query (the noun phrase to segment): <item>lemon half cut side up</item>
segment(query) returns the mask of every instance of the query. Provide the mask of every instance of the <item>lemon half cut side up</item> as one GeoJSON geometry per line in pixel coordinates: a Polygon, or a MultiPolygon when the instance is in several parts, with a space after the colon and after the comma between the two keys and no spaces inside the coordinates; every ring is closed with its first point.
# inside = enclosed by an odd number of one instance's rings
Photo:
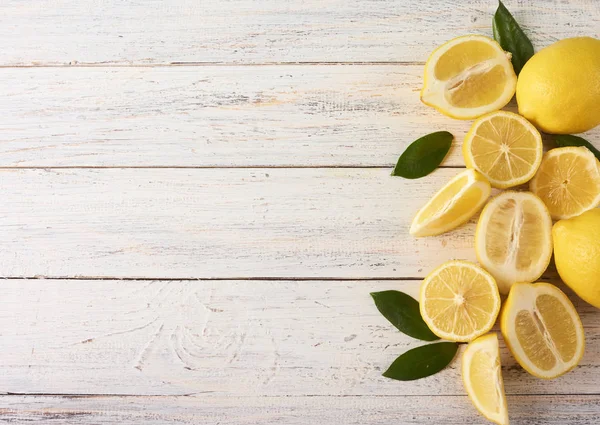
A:
{"type": "Polygon", "coordinates": [[[466,35],[449,41],[438,48],[431,54],[426,63],[424,74],[424,84],[421,94],[421,101],[427,105],[435,108],[442,113],[456,119],[472,119],[502,108],[510,101],[514,94],[516,89],[517,78],[512,66],[509,53],[505,52],[497,42],[490,38],[478,35],[466,35]]]}

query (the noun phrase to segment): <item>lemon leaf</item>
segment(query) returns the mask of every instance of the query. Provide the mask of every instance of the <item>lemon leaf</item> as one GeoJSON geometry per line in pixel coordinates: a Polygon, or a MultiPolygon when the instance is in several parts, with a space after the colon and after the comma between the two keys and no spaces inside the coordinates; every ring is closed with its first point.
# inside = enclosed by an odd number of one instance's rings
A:
{"type": "Polygon", "coordinates": [[[558,147],[575,146],[581,146],[585,147],[591,151],[595,155],[598,160],[600,160],[600,151],[596,148],[589,142],[585,139],[577,136],[569,135],[555,135],[554,138],[555,142],[558,147]]]}
{"type": "Polygon", "coordinates": [[[458,349],[458,344],[453,342],[440,342],[419,347],[409,350],[398,357],[383,374],[384,377],[404,381],[420,379],[437,373],[444,369],[454,358],[458,349]]]}
{"type": "Polygon", "coordinates": [[[442,131],[429,134],[422,137],[411,143],[398,160],[396,166],[392,172],[392,176],[398,176],[409,179],[415,179],[423,177],[431,173],[439,166],[446,156],[451,146],[453,138],[452,134],[446,131],[442,131]]]}
{"type": "Polygon", "coordinates": [[[534,54],[534,49],[531,42],[512,15],[500,0],[498,7],[494,15],[492,23],[494,38],[504,50],[510,52],[512,55],[511,61],[515,72],[518,75],[525,64],[534,54]]]}
{"type": "Polygon", "coordinates": [[[422,318],[420,313],[419,304],[414,298],[400,291],[388,290],[389,291],[376,292],[370,293],[379,312],[399,330],[405,334],[414,338],[426,341],[434,341],[439,339],[429,328],[422,318]]]}

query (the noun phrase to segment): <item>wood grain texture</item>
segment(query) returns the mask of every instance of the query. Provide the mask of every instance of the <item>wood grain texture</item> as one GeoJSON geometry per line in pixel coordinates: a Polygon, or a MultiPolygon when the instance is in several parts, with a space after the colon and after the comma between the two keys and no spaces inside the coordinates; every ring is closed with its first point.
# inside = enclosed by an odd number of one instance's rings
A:
{"type": "MultiPolygon", "coordinates": [[[[487,423],[475,410],[466,396],[452,397],[402,397],[392,396],[332,397],[258,397],[252,396],[240,398],[210,397],[143,397],[129,398],[107,397],[46,397],[12,396],[0,398],[0,422],[15,423],[87,425],[109,424],[128,425],[200,424],[271,425],[339,424],[358,425],[387,425],[394,423],[405,425],[426,424],[469,425],[479,425],[487,423]]],[[[537,395],[533,396],[508,397],[511,425],[596,425],[600,409],[600,396],[550,396],[537,395]]]]}
{"type": "Polygon", "coordinates": [[[439,169],[426,178],[412,181],[390,176],[391,169],[344,169],[42,169],[0,169],[0,192],[4,195],[0,210],[0,276],[5,277],[101,277],[188,278],[309,277],[422,277],[446,259],[473,259],[474,221],[441,237],[415,239],[407,232],[413,215],[438,189],[461,170],[439,169]]]}
{"type": "MultiPolygon", "coordinates": [[[[127,68],[25,69],[0,69],[0,98],[4,99],[3,120],[0,126],[0,166],[255,166],[392,166],[408,144],[424,134],[438,130],[449,130],[456,136],[456,147],[445,161],[446,165],[464,165],[459,146],[471,123],[453,120],[421,104],[418,93],[422,83],[422,66],[389,66],[280,66],[127,68]]],[[[600,143],[600,130],[596,138],[600,143]]]]}
{"type": "MultiPolygon", "coordinates": [[[[424,61],[435,47],[456,36],[474,33],[492,36],[491,21],[497,2],[486,0],[450,1],[362,0],[311,0],[307,1],[255,0],[172,0],[168,2],[153,0],[138,0],[125,2],[114,0],[72,2],[64,0],[34,0],[24,3],[19,0],[5,0],[0,3],[0,65],[57,65],[82,63],[101,64],[149,64],[183,62],[224,62],[247,63],[281,62],[424,61]]],[[[579,35],[599,36],[600,6],[596,0],[563,1],[559,0],[510,0],[505,3],[539,49],[561,38],[579,35]]]]}
{"type": "MultiPolygon", "coordinates": [[[[378,313],[368,292],[390,289],[400,290],[417,297],[420,281],[117,281],[9,280],[3,282],[0,300],[0,343],[4,349],[0,351],[0,392],[9,393],[177,395],[188,394],[230,397],[265,396],[375,396],[464,395],[459,361],[455,360],[447,370],[428,378],[410,382],[397,382],[380,375],[398,355],[423,343],[401,334],[378,313]]],[[[600,313],[569,292],[583,322],[587,341],[586,352],[579,367],[559,379],[546,381],[532,377],[519,367],[501,342],[501,352],[506,392],[511,395],[560,394],[597,394],[600,365],[600,313]]]]}
{"type": "MultiPolygon", "coordinates": [[[[455,135],[454,147],[444,162],[446,166],[464,166],[460,146],[472,122],[453,120],[422,104],[418,94],[422,81],[422,66],[223,66],[146,68],[0,69],[0,97],[4,99],[3,121],[0,125],[0,167],[84,166],[227,166],[393,166],[408,144],[425,134],[439,130],[448,130],[455,135]]],[[[600,148],[600,127],[582,135],[600,148]]],[[[516,111],[513,103],[508,109],[516,111]]]]}

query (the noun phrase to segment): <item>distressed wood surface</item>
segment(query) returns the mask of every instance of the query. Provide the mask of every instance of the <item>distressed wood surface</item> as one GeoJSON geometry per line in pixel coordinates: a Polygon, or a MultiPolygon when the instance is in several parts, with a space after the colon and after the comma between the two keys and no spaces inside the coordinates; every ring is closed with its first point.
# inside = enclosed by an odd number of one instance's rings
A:
{"type": "MultiPolygon", "coordinates": [[[[4,100],[3,121],[0,125],[0,166],[341,166],[391,166],[408,144],[425,133],[445,129],[454,132],[458,147],[470,127],[470,122],[452,120],[423,105],[418,98],[422,80],[422,66],[332,66],[236,66],[121,68],[74,68],[0,69],[0,95],[4,100]]],[[[457,147],[446,161],[446,165],[463,165],[462,155],[457,147]]]]}
{"type": "Polygon", "coordinates": [[[4,199],[0,206],[0,275],[6,277],[78,277],[208,278],[319,277],[368,278],[381,277],[422,277],[447,258],[475,259],[473,247],[475,221],[441,237],[415,239],[407,233],[413,215],[438,189],[461,170],[439,169],[426,178],[412,181],[390,176],[391,169],[310,169],[0,169],[0,191],[4,199]]]}
{"type": "MultiPolygon", "coordinates": [[[[197,424],[270,425],[342,424],[355,425],[387,425],[394,423],[405,425],[430,424],[465,425],[480,425],[488,423],[484,418],[478,415],[466,396],[426,396],[403,398],[392,396],[328,397],[185,397],[92,397],[40,397],[22,396],[0,397],[0,422],[15,423],[89,425],[108,424],[131,425],[197,424]]],[[[575,396],[565,395],[551,396],[508,396],[511,425],[597,425],[600,395],[575,396]]]]}
{"type": "MultiPolygon", "coordinates": [[[[154,0],[119,1],[113,0],[71,2],[66,0],[3,0],[0,4],[0,65],[58,65],[83,63],[100,64],[158,64],[182,62],[224,62],[247,63],[284,62],[424,61],[434,48],[451,38],[472,33],[492,35],[491,21],[497,2],[488,0],[451,1],[349,0],[311,0],[299,2],[292,0],[202,0],[171,0],[167,2],[154,0]]],[[[562,1],[558,0],[507,0],[506,5],[526,31],[538,49],[560,39],[577,35],[600,36],[600,4],[595,0],[562,1]]]]}
{"type": "MultiPolygon", "coordinates": [[[[431,51],[446,40],[469,33],[491,34],[491,18],[497,3],[486,0],[453,1],[229,0],[132,0],[128,1],[6,0],[0,2],[0,214],[0,279],[0,359],[0,422],[54,424],[386,424],[485,424],[464,395],[457,359],[443,374],[403,384],[380,377],[383,370],[401,353],[420,344],[396,331],[374,308],[368,292],[396,288],[416,296],[421,278],[436,265],[450,258],[473,259],[474,220],[447,236],[416,240],[407,235],[414,212],[463,165],[459,146],[471,122],[454,121],[420,104],[418,99],[423,63],[431,51]],[[442,129],[451,131],[457,139],[444,167],[423,180],[410,181],[389,177],[391,167],[407,144],[423,134],[442,129]]],[[[503,369],[512,424],[593,425],[600,416],[600,388],[596,381],[600,362],[600,314],[567,290],[580,313],[588,342],[581,366],[553,382],[536,380],[521,369],[501,342],[503,369]]],[[[562,38],[579,35],[600,36],[600,3],[593,0],[505,1],[538,49],[562,38]]],[[[600,148],[600,128],[583,135],[600,148]]],[[[556,282],[556,272],[550,269],[544,278],[556,282]]]]}
{"type": "MultiPolygon", "coordinates": [[[[256,66],[154,67],[150,68],[0,69],[0,98],[4,99],[3,120],[0,124],[0,167],[91,166],[173,166],[177,167],[254,166],[392,166],[408,144],[425,134],[446,129],[455,135],[454,147],[444,162],[446,166],[464,166],[460,146],[473,121],[453,120],[422,104],[418,93],[422,84],[422,65],[348,66],[297,66],[256,66]]],[[[600,148],[600,127],[582,135],[600,148]]],[[[513,103],[508,109],[517,111],[513,103]]]]}
{"type": "MultiPolygon", "coordinates": [[[[411,400],[418,395],[464,395],[458,358],[442,373],[419,381],[399,382],[380,376],[399,354],[424,343],[401,334],[378,313],[368,293],[395,288],[417,297],[420,281],[127,281],[9,280],[3,282],[0,300],[0,344],[11,349],[0,350],[0,362],[3,366],[0,393],[98,394],[188,395],[229,397],[266,396],[411,396],[411,400]]],[[[506,392],[511,395],[598,393],[597,371],[600,367],[600,312],[569,292],[584,324],[587,344],[585,355],[577,368],[559,379],[546,381],[532,377],[519,367],[502,342],[501,351],[506,392]]]]}

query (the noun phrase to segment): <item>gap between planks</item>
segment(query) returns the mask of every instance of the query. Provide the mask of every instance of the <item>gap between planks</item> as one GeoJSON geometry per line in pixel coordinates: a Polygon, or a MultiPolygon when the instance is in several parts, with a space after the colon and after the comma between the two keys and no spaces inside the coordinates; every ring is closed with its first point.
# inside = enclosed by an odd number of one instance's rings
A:
{"type": "MultiPolygon", "coordinates": [[[[171,166],[167,165],[147,166],[53,166],[0,166],[0,170],[35,170],[58,169],[387,169],[394,168],[393,164],[388,165],[298,165],[253,165],[249,166],[239,165],[224,166],[220,165],[210,166],[171,166]]],[[[467,167],[460,165],[440,165],[438,169],[464,169],[467,167]]]]}
{"type": "Polygon", "coordinates": [[[348,66],[371,66],[386,65],[409,66],[425,66],[425,61],[319,61],[315,62],[305,61],[289,61],[287,62],[271,62],[251,63],[229,62],[178,62],[151,64],[123,64],[107,62],[89,63],[40,64],[20,65],[0,65],[0,69],[39,68],[151,68],[174,67],[195,67],[212,66],[235,67],[285,66],[329,66],[333,65],[348,66]]]}
{"type": "MultiPolygon", "coordinates": [[[[76,281],[80,280],[87,281],[131,281],[135,282],[140,281],[163,281],[167,282],[172,281],[284,281],[307,282],[314,282],[325,281],[329,282],[392,281],[422,281],[426,276],[390,277],[392,276],[376,277],[283,277],[262,276],[246,277],[217,277],[213,278],[201,277],[166,278],[158,277],[112,277],[90,276],[10,276],[4,277],[0,276],[0,282],[3,280],[59,280],[76,281]]],[[[556,279],[542,277],[538,281],[553,283],[556,279]]]]}
{"type": "Polygon", "coordinates": [[[409,277],[271,277],[267,276],[259,277],[233,277],[197,278],[193,277],[173,278],[147,277],[111,277],[89,276],[37,276],[13,277],[9,276],[3,277],[0,276],[0,281],[5,280],[68,280],[107,281],[105,280],[118,281],[309,281],[328,281],[332,282],[359,281],[395,281],[399,280],[406,281],[420,281],[425,277],[417,277],[413,276],[409,277]]]}
{"type": "MultiPolygon", "coordinates": [[[[67,399],[104,398],[185,398],[193,398],[203,394],[203,392],[177,395],[150,395],[128,394],[112,394],[108,393],[98,394],[80,394],[58,393],[44,393],[0,392],[0,397],[20,397],[24,396],[39,397],[58,397],[67,399]]],[[[271,398],[275,399],[280,398],[421,398],[425,397],[448,398],[468,398],[468,394],[434,394],[430,395],[416,394],[401,394],[397,395],[381,394],[310,394],[294,395],[296,394],[289,394],[285,395],[261,395],[260,398],[271,398]]],[[[510,397],[558,397],[562,396],[577,397],[600,397],[600,393],[555,393],[551,394],[537,393],[522,393],[506,394],[510,397]]],[[[236,395],[235,398],[257,398],[253,395],[236,395]]],[[[220,395],[216,397],[224,397],[220,395]]]]}

